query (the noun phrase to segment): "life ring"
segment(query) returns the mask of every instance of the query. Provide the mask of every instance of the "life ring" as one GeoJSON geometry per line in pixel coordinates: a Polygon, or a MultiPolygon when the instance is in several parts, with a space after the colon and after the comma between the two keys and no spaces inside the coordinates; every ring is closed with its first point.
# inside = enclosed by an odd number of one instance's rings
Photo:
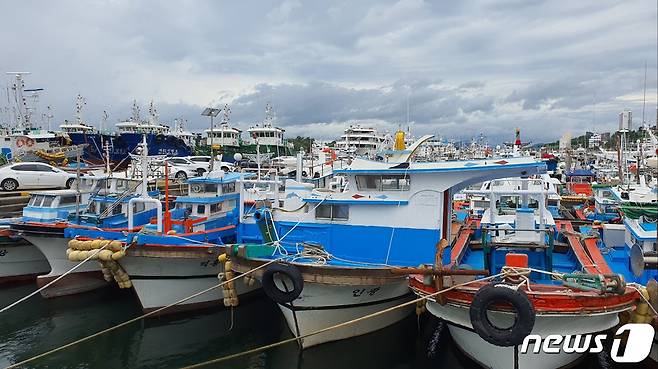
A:
{"type": "MultiPolygon", "coordinates": [[[[288,264],[272,264],[265,269],[262,278],[262,287],[266,295],[275,302],[283,304],[291,302],[297,298],[301,294],[303,287],[303,279],[301,274],[296,267],[288,264]],[[276,274],[286,276],[292,283],[292,289],[288,291],[282,291],[276,284],[274,278],[276,274]]],[[[289,288],[286,283],[285,288],[289,288]]]]}
{"type": "Polygon", "coordinates": [[[507,347],[514,346],[521,344],[527,335],[531,334],[535,321],[535,311],[527,295],[521,290],[516,289],[504,283],[493,283],[484,286],[477,291],[470,306],[470,319],[474,330],[481,338],[488,342],[497,346],[507,347]],[[509,327],[501,328],[496,326],[490,321],[487,311],[490,306],[495,303],[503,303],[511,306],[516,316],[513,325],[509,327]]]}
{"type": "Polygon", "coordinates": [[[21,147],[25,145],[25,139],[21,138],[16,141],[16,146],[20,148],[21,147]]]}
{"type": "Polygon", "coordinates": [[[26,146],[31,147],[35,144],[35,141],[33,139],[29,138],[27,138],[26,141],[26,146]]]}

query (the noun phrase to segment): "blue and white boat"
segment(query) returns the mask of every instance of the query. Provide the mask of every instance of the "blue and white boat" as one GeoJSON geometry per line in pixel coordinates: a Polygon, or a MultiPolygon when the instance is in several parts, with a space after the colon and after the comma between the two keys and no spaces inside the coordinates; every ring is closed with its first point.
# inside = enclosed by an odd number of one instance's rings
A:
{"type": "MultiPolygon", "coordinates": [[[[218,274],[224,273],[224,266],[217,257],[225,252],[224,244],[236,242],[239,194],[237,181],[244,178],[246,174],[212,171],[205,176],[187,180],[189,196],[179,196],[174,201],[174,208],[164,213],[163,220],[145,226],[138,232],[121,233],[110,230],[74,229],[68,234],[86,239],[109,239],[121,241],[125,246],[125,256],[115,259],[131,281],[120,286],[133,288],[145,313],[152,311],[219,284],[218,274]]],[[[232,288],[223,290],[217,289],[198,296],[166,310],[162,314],[207,307],[224,305],[233,307],[237,302],[237,297],[255,290],[259,286],[240,283],[229,283],[232,288]]],[[[122,272],[118,272],[118,282],[122,279],[122,272]]]]}
{"type": "Polygon", "coordinates": [[[619,323],[618,314],[634,309],[638,296],[635,290],[625,285],[623,277],[613,273],[596,246],[589,245],[581,239],[570,221],[554,219],[547,206],[549,193],[544,185],[532,190],[531,179],[524,179],[525,185],[520,188],[493,188],[483,191],[472,191],[488,196],[490,204],[480,219],[471,218],[463,225],[453,243],[443,251],[433,268],[453,271],[462,269],[482,271],[479,275],[497,277],[486,281],[470,278],[447,278],[418,275],[410,277],[410,285],[418,295],[427,297],[427,311],[446,322],[453,340],[461,351],[484,367],[495,369],[518,368],[559,368],[571,366],[583,356],[585,350],[545,352],[539,349],[542,340],[552,335],[578,335],[593,334],[613,328],[619,323]],[[530,350],[523,350],[527,337],[532,337],[530,350]],[[519,206],[507,207],[512,197],[519,206]],[[438,291],[449,287],[445,294],[435,295],[438,291]]]}
{"type": "MultiPolygon", "coordinates": [[[[66,254],[68,243],[71,238],[65,231],[69,228],[85,228],[98,229],[111,228],[117,230],[126,229],[128,224],[127,215],[130,202],[141,190],[142,181],[109,177],[99,179],[92,191],[88,194],[88,204],[81,206],[75,204],[75,190],[67,196],[73,196],[73,200],[66,197],[65,201],[72,201],[67,211],[53,210],[44,211],[43,205],[55,200],[53,195],[44,195],[39,209],[35,208],[37,198],[32,206],[28,205],[25,219],[11,225],[10,228],[36,247],[46,258],[50,266],[50,273],[36,277],[39,288],[49,283],[74,267],[76,263],[69,261],[66,254]],[[80,214],[70,213],[77,208],[81,209],[80,214]]],[[[95,262],[88,262],[40,293],[47,298],[86,292],[106,285],[101,273],[100,266],[95,262]]],[[[147,224],[157,213],[155,207],[137,204],[133,209],[136,214],[134,218],[135,224],[147,224]]],[[[157,199],[160,191],[154,190],[147,193],[157,199]]]]}
{"type": "MultiPolygon", "coordinates": [[[[278,184],[272,196],[262,200],[254,213],[241,204],[238,244],[229,248],[235,272],[245,272],[272,260],[281,260],[260,271],[254,272],[268,295],[277,302],[293,334],[300,337],[314,331],[385,309],[411,299],[406,277],[391,273],[392,268],[416,266],[434,261],[436,245],[443,239],[450,239],[452,196],[466,186],[495,178],[527,176],[545,171],[545,165],[530,158],[510,158],[503,160],[456,161],[437,163],[383,162],[355,159],[348,169],[335,171],[347,177],[348,187],[341,192],[313,189],[312,185],[290,180],[285,181],[285,192],[277,194],[278,184]]],[[[360,335],[380,329],[404,318],[411,310],[399,309],[389,313],[342,328],[299,339],[300,346],[306,347],[360,335]]]]}
{"type": "Polygon", "coordinates": [[[39,191],[30,193],[30,198],[27,204],[23,209],[22,216],[17,218],[3,219],[0,225],[0,282],[35,279],[38,275],[47,274],[51,269],[47,260],[43,254],[38,248],[21,237],[22,233],[12,229],[12,225],[22,222],[43,223],[50,223],[62,221],[77,210],[87,206],[90,195],[90,189],[95,182],[95,178],[81,177],[79,185],[81,192],[72,189],[39,191]]]}

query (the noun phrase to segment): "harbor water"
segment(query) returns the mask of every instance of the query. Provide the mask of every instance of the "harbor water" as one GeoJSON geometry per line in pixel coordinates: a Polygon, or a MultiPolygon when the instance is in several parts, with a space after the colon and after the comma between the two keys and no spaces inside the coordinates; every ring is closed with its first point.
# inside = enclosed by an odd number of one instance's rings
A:
{"type": "MultiPolygon", "coordinates": [[[[25,365],[24,368],[172,368],[190,365],[287,339],[292,337],[276,305],[262,294],[258,294],[242,302],[233,311],[221,308],[148,319],[134,323],[25,365]]],[[[300,352],[294,342],[282,346],[206,367],[211,368],[316,368],[320,369],[375,368],[477,368],[476,364],[461,353],[452,343],[447,329],[437,331],[435,323],[412,316],[390,327],[361,337],[320,345],[300,352]]],[[[106,288],[84,294],[47,300],[38,295],[0,315],[0,367],[5,367],[138,316],[142,313],[131,291],[106,288]]],[[[0,305],[4,306],[32,292],[36,288],[32,283],[0,287],[0,305]]],[[[604,357],[590,355],[577,368],[616,368],[604,357]]]]}

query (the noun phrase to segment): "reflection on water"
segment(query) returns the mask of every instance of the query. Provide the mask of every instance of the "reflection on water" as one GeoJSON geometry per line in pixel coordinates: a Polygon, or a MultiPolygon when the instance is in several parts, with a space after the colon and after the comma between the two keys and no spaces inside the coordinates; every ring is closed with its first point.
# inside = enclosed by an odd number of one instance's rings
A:
{"type": "MultiPolygon", "coordinates": [[[[31,368],[168,368],[189,365],[268,344],[292,337],[277,307],[262,295],[258,294],[233,310],[217,309],[194,313],[186,313],[141,321],[88,341],[27,365],[31,368]]],[[[397,324],[368,335],[322,345],[300,352],[294,342],[256,354],[209,366],[208,368],[336,369],[359,368],[386,368],[395,369],[418,368],[471,368],[476,365],[460,353],[451,342],[447,329],[437,333],[434,325],[411,316],[397,324]]],[[[36,296],[15,308],[0,315],[0,368],[20,361],[140,315],[141,311],[131,291],[107,288],[80,295],[48,300],[36,296]]],[[[29,284],[12,287],[0,287],[0,307],[5,306],[37,288],[29,284]]],[[[595,357],[578,366],[582,368],[600,367],[595,357]]]]}

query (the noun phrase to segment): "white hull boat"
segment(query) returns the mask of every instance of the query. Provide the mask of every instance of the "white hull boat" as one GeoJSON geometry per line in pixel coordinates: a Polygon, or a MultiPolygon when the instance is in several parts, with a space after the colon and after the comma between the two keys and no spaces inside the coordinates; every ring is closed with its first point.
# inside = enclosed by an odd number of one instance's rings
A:
{"type": "Polygon", "coordinates": [[[19,240],[12,243],[8,243],[0,245],[0,283],[15,281],[32,279],[41,274],[45,274],[50,271],[50,267],[44,255],[33,245],[19,240]]]}
{"type": "MultiPolygon", "coordinates": [[[[366,316],[391,307],[412,300],[412,295],[405,280],[401,283],[386,285],[335,285],[306,283],[299,298],[288,304],[278,304],[291,331],[298,337],[329,327],[366,316]]],[[[414,307],[410,305],[345,327],[310,336],[299,340],[302,347],[306,348],[324,343],[358,336],[379,330],[400,321],[410,314],[414,307]]]]}
{"type": "MultiPolygon", "coordinates": [[[[103,279],[99,263],[94,260],[89,260],[79,267],[73,272],[68,274],[63,278],[47,288],[41,291],[41,295],[46,298],[50,298],[82,293],[106,286],[109,284],[103,279]]],[[[50,273],[43,275],[37,277],[37,285],[41,288],[67,272],[80,263],[68,261],[66,253],[70,239],[62,237],[48,237],[24,234],[23,237],[38,248],[45,257],[50,265],[50,273]]]]}
{"type": "MultiPolygon", "coordinates": [[[[428,301],[427,308],[430,313],[448,322],[448,328],[455,343],[463,353],[486,368],[497,369],[517,368],[550,369],[566,367],[580,360],[585,353],[567,353],[561,349],[556,353],[534,352],[534,340],[529,346],[527,353],[520,353],[522,346],[512,347],[500,347],[484,341],[473,329],[470,319],[468,308],[455,306],[448,304],[443,306],[433,301],[428,301]]],[[[612,328],[618,324],[618,311],[610,311],[605,313],[593,315],[536,315],[535,324],[531,334],[540,336],[544,339],[549,335],[578,335],[595,334],[612,328]]],[[[491,312],[490,319],[496,326],[504,326],[512,324],[514,317],[513,313],[491,312]]]]}
{"type": "MultiPolygon", "coordinates": [[[[141,305],[144,312],[149,312],[174,303],[178,301],[219,284],[218,275],[224,272],[223,264],[217,261],[217,247],[159,246],[136,246],[128,249],[126,257],[120,259],[119,263],[129,276],[134,290],[139,299],[141,305]]],[[[208,307],[224,306],[223,301],[224,295],[221,287],[198,296],[165,310],[161,314],[171,313],[208,307]]],[[[238,278],[234,284],[238,297],[261,288],[258,284],[248,285],[238,278]]]]}

